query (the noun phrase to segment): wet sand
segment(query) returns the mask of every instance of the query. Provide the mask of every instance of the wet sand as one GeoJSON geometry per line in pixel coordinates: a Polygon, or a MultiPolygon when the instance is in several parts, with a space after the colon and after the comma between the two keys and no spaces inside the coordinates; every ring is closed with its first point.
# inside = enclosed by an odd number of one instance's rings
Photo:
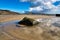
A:
{"type": "Polygon", "coordinates": [[[47,24],[49,23],[50,24],[50,22],[49,21],[51,18],[53,18],[51,22],[51,23],[56,22],[57,20],[60,20],[59,18],[58,19],[55,17],[54,16],[40,16],[40,15],[14,15],[15,16],[11,15],[10,16],[8,15],[7,16],[5,15],[4,16],[2,15],[0,16],[0,22],[2,22],[2,24],[0,25],[0,40],[60,40],[60,28],[59,27],[55,27],[54,25],[48,26],[46,25],[47,24]],[[27,17],[34,18],[34,19],[40,19],[43,18],[44,20],[43,21],[47,20],[46,23],[44,22],[32,27],[24,26],[24,27],[21,26],[21,27],[16,26],[20,19],[21,20],[23,17],[27,16],[27,17]],[[45,17],[46,19],[44,19],[45,17]],[[57,31],[57,33],[55,31],[57,31]],[[50,19],[48,20],[48,19],[50,19]],[[54,21],[54,20],[56,20],[54,21]],[[55,18],[55,19],[54,18],[55,18]],[[52,32],[51,32],[52,31],[52,32]],[[55,34],[55,35],[54,34],[55,34]],[[53,36],[54,35],[54,36],[53,36]]]}
{"type": "Polygon", "coordinates": [[[0,22],[4,22],[14,20],[20,20],[25,17],[33,18],[34,19],[45,18],[51,18],[56,16],[52,16],[40,15],[0,15],[0,22]]]}

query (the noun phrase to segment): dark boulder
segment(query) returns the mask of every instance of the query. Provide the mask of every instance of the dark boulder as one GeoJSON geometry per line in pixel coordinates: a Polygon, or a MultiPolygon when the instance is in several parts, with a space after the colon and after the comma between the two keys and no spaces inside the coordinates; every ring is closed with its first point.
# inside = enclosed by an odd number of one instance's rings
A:
{"type": "Polygon", "coordinates": [[[56,17],[60,17],[60,14],[56,14],[56,17]]]}
{"type": "Polygon", "coordinates": [[[31,18],[25,17],[20,21],[17,23],[20,24],[28,26],[32,26],[37,24],[40,23],[35,20],[31,18]]]}

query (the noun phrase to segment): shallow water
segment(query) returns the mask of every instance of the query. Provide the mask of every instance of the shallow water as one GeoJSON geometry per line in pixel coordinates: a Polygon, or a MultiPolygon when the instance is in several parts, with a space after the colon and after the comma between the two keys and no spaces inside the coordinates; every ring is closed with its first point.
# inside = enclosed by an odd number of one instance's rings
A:
{"type": "MultiPolygon", "coordinates": [[[[10,38],[14,40],[16,38],[17,40],[20,39],[20,36],[21,38],[25,38],[25,37],[27,38],[28,37],[30,38],[30,37],[35,37],[36,36],[37,39],[39,39],[40,37],[39,38],[37,37],[38,36],[40,35],[40,33],[42,33],[43,30],[47,28],[48,30],[45,30],[47,31],[51,29],[46,26],[46,28],[45,28],[45,26],[42,24],[44,27],[43,29],[42,26],[40,27],[40,25],[33,28],[27,28],[27,27],[21,28],[21,27],[16,27],[16,25],[20,20],[13,20],[13,21],[5,22],[0,25],[0,33],[4,33],[2,35],[4,34],[6,38],[7,35],[10,38]],[[29,33],[31,33],[29,34],[29,33]],[[24,35],[24,34],[26,34],[24,35]],[[17,35],[19,35],[17,36],[17,35]],[[38,35],[36,36],[36,35],[38,35]],[[22,35],[22,36],[21,35],[22,35]],[[19,37],[19,38],[18,37],[19,37]]],[[[42,19],[42,20],[40,20],[41,21],[43,20],[43,24],[46,21],[47,23],[45,23],[46,24],[49,23],[49,20],[51,20],[50,23],[52,23],[53,26],[53,23],[57,22],[58,23],[58,21],[60,21],[60,18],[50,18],[50,19],[42,19]]],[[[55,28],[55,27],[51,27],[52,30],[53,28],[55,28]]],[[[4,39],[2,38],[2,39],[4,39]]],[[[55,25],[54,25],[55,26],[55,25]]],[[[1,37],[1,36],[0,36],[1,37]]],[[[35,39],[35,38],[34,39],[35,39]]]]}
{"type": "MultiPolygon", "coordinates": [[[[46,23],[50,23],[55,26],[58,25],[56,26],[60,25],[60,18],[58,17],[54,17],[56,18],[50,18],[42,19],[44,18],[39,19],[35,19],[40,22],[44,23],[48,22],[46,23]]],[[[14,21],[5,22],[1,23],[0,26],[0,27],[4,25],[15,24],[15,25],[19,23],[18,22],[21,20],[12,20],[14,21]]]]}
{"type": "Polygon", "coordinates": [[[14,21],[5,22],[1,23],[0,26],[0,33],[2,29],[3,30],[7,27],[16,27],[16,26],[20,20],[12,20],[14,21]]]}

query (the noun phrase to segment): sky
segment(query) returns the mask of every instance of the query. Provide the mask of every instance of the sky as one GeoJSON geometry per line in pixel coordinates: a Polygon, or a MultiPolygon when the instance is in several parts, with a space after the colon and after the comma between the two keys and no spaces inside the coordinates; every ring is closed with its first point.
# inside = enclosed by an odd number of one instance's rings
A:
{"type": "Polygon", "coordinates": [[[36,13],[40,13],[51,14],[60,14],[60,0],[0,0],[0,9],[3,9],[10,10],[22,13],[25,13],[25,11],[36,13]]]}
{"type": "Polygon", "coordinates": [[[60,0],[35,0],[31,1],[32,4],[30,8],[30,11],[37,13],[41,13],[50,14],[60,14],[60,0]]]}
{"type": "Polygon", "coordinates": [[[0,0],[0,9],[7,10],[9,10],[18,12],[25,13],[23,12],[29,10],[30,4],[29,2],[22,2],[19,0],[0,0]]]}

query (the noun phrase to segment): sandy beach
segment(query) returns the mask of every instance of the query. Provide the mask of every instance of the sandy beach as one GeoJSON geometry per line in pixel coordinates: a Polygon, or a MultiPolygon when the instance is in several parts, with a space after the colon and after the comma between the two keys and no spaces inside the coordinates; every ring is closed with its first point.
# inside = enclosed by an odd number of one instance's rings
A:
{"type": "Polygon", "coordinates": [[[57,21],[60,20],[60,19],[55,17],[56,16],[48,16],[44,15],[46,16],[42,15],[0,15],[0,23],[1,21],[0,28],[0,40],[60,40],[60,27],[52,25],[48,25],[46,24],[51,24],[52,22],[55,23],[56,21],[57,19],[57,21]],[[39,24],[32,27],[25,26],[23,27],[18,27],[17,24],[19,21],[20,20],[24,17],[29,17],[35,19],[42,19],[43,21],[43,22],[39,24]],[[48,21],[51,20],[50,22],[48,21]],[[55,21],[54,22],[54,20],[55,20],[55,21]],[[45,21],[47,22],[44,22],[45,21]]]}
{"type": "Polygon", "coordinates": [[[33,18],[34,19],[45,18],[51,18],[56,16],[52,16],[40,15],[0,15],[0,22],[2,22],[14,20],[20,20],[24,18],[25,17],[33,18]]]}

